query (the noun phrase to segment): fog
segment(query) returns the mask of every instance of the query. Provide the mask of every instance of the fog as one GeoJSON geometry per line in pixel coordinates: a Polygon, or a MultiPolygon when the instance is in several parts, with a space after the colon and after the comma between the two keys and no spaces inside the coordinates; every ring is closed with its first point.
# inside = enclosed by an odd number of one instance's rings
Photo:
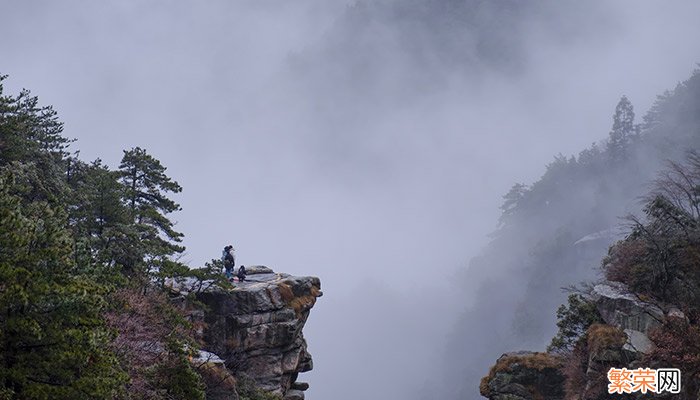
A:
{"type": "MultiPolygon", "coordinates": [[[[483,291],[509,289],[488,286],[503,271],[466,269],[496,227],[502,198],[514,182],[535,182],[556,153],[573,154],[606,137],[617,100],[626,93],[641,116],[659,94],[687,77],[698,61],[700,4],[693,1],[500,2],[391,0],[357,3],[337,0],[259,1],[219,1],[204,2],[134,1],[48,1],[0,2],[0,73],[8,75],[8,92],[27,87],[45,104],[53,104],[85,161],[99,158],[116,168],[124,150],[140,145],[160,160],[185,190],[176,197],[184,209],[173,216],[188,248],[183,260],[194,267],[219,256],[222,246],[233,243],[239,264],[266,264],[277,271],[321,277],[324,294],[311,313],[305,332],[315,369],[299,378],[310,383],[307,399],[372,399],[479,398],[477,386],[470,389],[453,372],[477,361],[447,357],[460,316],[483,291]]],[[[485,347],[478,339],[493,335],[488,321],[473,321],[474,334],[461,346],[485,347]]],[[[519,291],[516,276],[506,286],[519,291]]],[[[494,347],[492,360],[501,355],[494,347]]]]}

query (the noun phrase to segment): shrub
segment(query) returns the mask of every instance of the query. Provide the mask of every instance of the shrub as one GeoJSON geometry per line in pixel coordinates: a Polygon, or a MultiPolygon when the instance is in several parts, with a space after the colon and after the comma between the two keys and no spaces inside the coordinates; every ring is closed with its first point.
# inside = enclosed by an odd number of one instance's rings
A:
{"type": "Polygon", "coordinates": [[[129,398],[142,399],[204,399],[204,394],[202,380],[188,361],[188,349],[195,349],[196,345],[192,341],[193,333],[181,310],[174,307],[164,293],[157,289],[148,290],[138,287],[120,289],[112,297],[112,310],[106,314],[107,324],[119,333],[110,345],[130,375],[129,398]]]}
{"type": "Polygon", "coordinates": [[[559,329],[557,334],[552,340],[547,350],[561,353],[567,353],[571,352],[576,344],[582,337],[588,328],[595,323],[602,323],[603,321],[595,305],[580,294],[573,293],[568,296],[568,305],[561,305],[557,311],[557,326],[559,329]]]}
{"type": "Polygon", "coordinates": [[[490,370],[488,375],[482,378],[480,385],[480,393],[487,398],[491,393],[491,389],[488,384],[500,373],[514,374],[509,380],[526,387],[533,394],[534,398],[538,398],[542,397],[542,392],[558,391],[557,386],[561,383],[562,377],[560,372],[563,364],[561,357],[550,353],[534,352],[535,353],[517,354],[508,354],[501,356],[490,370]]]}
{"type": "Polygon", "coordinates": [[[670,318],[660,327],[651,331],[649,337],[657,347],[642,360],[649,365],[666,368],[677,368],[681,370],[683,391],[687,398],[694,398],[700,389],[700,327],[691,324],[681,318],[670,318]]]}

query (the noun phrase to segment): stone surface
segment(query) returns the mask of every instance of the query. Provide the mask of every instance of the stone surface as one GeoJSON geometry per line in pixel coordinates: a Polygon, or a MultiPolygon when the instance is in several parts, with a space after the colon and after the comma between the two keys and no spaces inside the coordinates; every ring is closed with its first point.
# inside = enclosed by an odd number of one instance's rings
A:
{"type": "Polygon", "coordinates": [[[493,400],[561,400],[564,396],[563,386],[564,378],[560,370],[562,361],[559,357],[546,353],[526,352],[504,353],[498,360],[487,376],[483,378],[480,387],[481,395],[493,400]]]}
{"type": "Polygon", "coordinates": [[[623,347],[624,350],[632,352],[636,352],[644,354],[647,354],[654,349],[654,345],[648,337],[642,332],[630,329],[624,329],[624,332],[627,336],[627,340],[623,347]]]}
{"type": "Polygon", "coordinates": [[[608,282],[594,287],[591,295],[601,316],[607,324],[625,329],[637,331],[647,334],[651,328],[659,326],[664,317],[664,313],[658,306],[644,302],[629,292],[624,285],[612,282],[608,282]]]}
{"type": "Polygon", "coordinates": [[[198,355],[192,358],[192,363],[196,364],[209,363],[215,365],[223,365],[225,364],[224,360],[217,355],[213,353],[203,350],[199,350],[198,355]]]}
{"type": "MultiPolygon", "coordinates": [[[[625,367],[631,369],[644,366],[645,355],[654,350],[654,344],[649,338],[649,331],[661,325],[665,319],[682,319],[687,321],[687,316],[676,306],[669,304],[652,304],[629,292],[625,285],[615,282],[605,282],[595,286],[588,297],[595,305],[605,323],[591,325],[582,338],[586,340],[578,349],[567,368],[569,374],[573,373],[576,392],[571,399],[582,400],[599,400],[609,398],[607,390],[607,373],[611,367],[620,368],[625,367]]],[[[525,400],[546,399],[557,400],[564,399],[564,385],[565,381],[560,369],[554,368],[556,358],[549,359],[541,353],[519,352],[505,354],[499,358],[487,377],[482,380],[480,390],[482,395],[492,400],[525,400]]]]}
{"type": "Polygon", "coordinates": [[[267,274],[275,272],[271,269],[265,266],[259,265],[254,265],[250,266],[246,266],[246,275],[267,274]]]}
{"type": "Polygon", "coordinates": [[[296,390],[305,391],[309,388],[309,384],[305,382],[294,382],[291,387],[291,388],[296,390]]]}
{"type": "Polygon", "coordinates": [[[227,368],[233,372],[248,375],[261,389],[280,394],[286,399],[303,399],[302,385],[295,385],[298,374],[312,369],[313,365],[302,331],[311,310],[320,294],[320,280],[315,277],[297,277],[275,272],[266,267],[252,266],[248,268],[249,279],[243,282],[236,282],[233,289],[227,290],[212,286],[202,290],[193,290],[193,282],[172,283],[171,288],[184,294],[191,293],[207,307],[204,314],[192,314],[192,319],[200,318],[205,326],[202,335],[204,355],[214,354],[224,361],[227,368]]]}
{"type": "Polygon", "coordinates": [[[627,365],[635,359],[637,353],[625,351],[623,348],[628,338],[621,328],[604,324],[595,324],[588,328],[586,335],[587,343],[587,358],[585,374],[585,384],[581,387],[580,400],[590,400],[597,399],[602,395],[606,393],[605,389],[607,388],[606,377],[607,371],[612,367],[618,368],[627,365]]]}
{"type": "Polygon", "coordinates": [[[304,392],[299,390],[289,390],[286,394],[283,399],[286,400],[304,400],[304,392]]]}

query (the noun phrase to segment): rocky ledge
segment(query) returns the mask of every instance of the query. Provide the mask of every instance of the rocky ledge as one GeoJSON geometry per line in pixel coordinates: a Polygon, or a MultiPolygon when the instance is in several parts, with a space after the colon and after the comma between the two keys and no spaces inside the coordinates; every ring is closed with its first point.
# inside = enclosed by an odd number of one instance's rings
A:
{"type": "Polygon", "coordinates": [[[247,268],[248,278],[242,282],[235,282],[232,289],[224,289],[212,286],[205,289],[190,287],[185,283],[174,284],[173,290],[192,295],[205,306],[193,317],[202,321],[205,328],[200,332],[203,344],[202,350],[220,358],[228,370],[235,376],[251,379],[263,390],[281,395],[284,400],[302,400],[309,384],[297,381],[298,374],[311,370],[313,365],[302,330],[317,299],[322,295],[319,278],[313,277],[297,277],[282,273],[276,273],[267,267],[256,266],[247,268]]]}
{"type": "Polygon", "coordinates": [[[480,387],[481,395],[492,400],[561,400],[564,394],[563,385],[565,379],[561,372],[562,362],[561,358],[552,354],[523,351],[503,354],[492,368],[488,375],[482,379],[480,387]]]}
{"type": "Polygon", "coordinates": [[[616,282],[603,282],[594,286],[587,297],[595,306],[603,322],[594,324],[587,328],[582,346],[570,354],[568,360],[557,354],[524,351],[503,354],[481,382],[480,393],[491,400],[561,400],[565,399],[596,400],[611,398],[607,392],[607,372],[611,367],[631,369],[646,366],[641,364],[643,357],[655,348],[648,336],[653,329],[674,318],[686,320],[686,316],[674,305],[649,303],[636,296],[624,285],[616,282]],[[572,388],[567,388],[567,378],[576,384],[576,393],[570,393],[572,388]],[[576,361],[575,368],[570,368],[572,358],[576,361]],[[564,366],[569,360],[569,367],[564,366]]]}

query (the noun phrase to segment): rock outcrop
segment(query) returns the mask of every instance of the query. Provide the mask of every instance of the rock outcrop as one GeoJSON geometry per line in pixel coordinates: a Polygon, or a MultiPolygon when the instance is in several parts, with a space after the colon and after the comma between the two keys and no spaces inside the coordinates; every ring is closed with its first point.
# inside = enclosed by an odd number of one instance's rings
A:
{"type": "Polygon", "coordinates": [[[606,282],[594,286],[590,297],[606,324],[622,329],[627,337],[624,350],[634,353],[646,354],[653,350],[654,346],[648,336],[651,330],[662,325],[663,321],[672,318],[686,319],[685,315],[674,305],[653,304],[642,299],[630,292],[625,285],[617,282],[606,282]]]}
{"type": "Polygon", "coordinates": [[[482,395],[492,400],[558,400],[563,398],[564,394],[563,386],[565,378],[561,372],[562,360],[553,354],[521,351],[503,354],[492,368],[488,376],[483,378],[480,387],[480,391],[482,395]]]}
{"type": "Polygon", "coordinates": [[[644,302],[629,291],[623,284],[615,282],[608,282],[595,285],[591,294],[601,316],[607,324],[644,333],[648,333],[650,329],[660,325],[664,317],[664,313],[662,309],[656,305],[644,302]]]}
{"type": "Polygon", "coordinates": [[[322,295],[319,278],[313,277],[297,277],[274,272],[267,267],[248,267],[248,278],[242,282],[235,282],[233,289],[226,290],[213,286],[193,291],[185,282],[174,285],[174,290],[184,293],[191,293],[205,308],[193,317],[202,321],[205,327],[201,333],[203,344],[204,356],[220,358],[234,375],[253,380],[258,387],[266,391],[278,394],[288,400],[300,400],[304,398],[303,390],[308,389],[308,384],[297,381],[298,374],[313,369],[312,357],[307,350],[307,344],[302,331],[316,299],[322,295]]]}
{"type": "Polygon", "coordinates": [[[654,350],[654,345],[648,336],[650,332],[671,318],[688,319],[676,306],[650,303],[630,292],[623,284],[615,282],[605,282],[594,286],[587,299],[594,304],[604,323],[594,324],[589,327],[583,337],[584,341],[570,354],[571,360],[563,360],[555,354],[527,352],[507,353],[500,357],[487,376],[482,379],[480,390],[482,395],[492,400],[526,400],[537,399],[560,400],[565,398],[583,400],[600,400],[608,398],[607,387],[607,371],[612,367],[639,368],[644,356],[654,350]],[[571,392],[567,379],[575,381],[575,394],[565,392],[571,392]]]}

